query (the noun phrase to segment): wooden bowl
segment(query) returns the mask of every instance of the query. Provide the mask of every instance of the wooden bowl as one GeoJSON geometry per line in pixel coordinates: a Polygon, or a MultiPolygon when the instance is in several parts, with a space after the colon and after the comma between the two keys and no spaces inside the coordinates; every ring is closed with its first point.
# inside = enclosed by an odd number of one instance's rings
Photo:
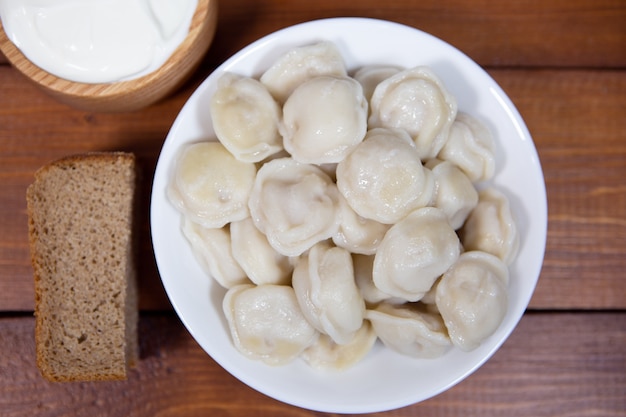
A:
{"type": "Polygon", "coordinates": [[[136,110],[149,106],[173,92],[186,80],[197,67],[208,49],[213,39],[217,23],[217,0],[198,0],[198,4],[192,20],[189,33],[185,39],[162,66],[153,72],[139,78],[118,82],[93,84],[69,81],[48,73],[32,63],[12,42],[7,36],[0,21],[0,49],[13,66],[42,89],[63,103],[82,110],[101,112],[124,112],[136,110]]]}

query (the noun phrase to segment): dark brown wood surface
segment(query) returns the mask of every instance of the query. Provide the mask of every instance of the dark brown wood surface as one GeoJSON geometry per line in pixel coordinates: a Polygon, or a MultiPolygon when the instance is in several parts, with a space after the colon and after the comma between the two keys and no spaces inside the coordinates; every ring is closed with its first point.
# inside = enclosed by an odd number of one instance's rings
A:
{"type": "Polygon", "coordinates": [[[383,414],[402,416],[626,416],[626,170],[626,2],[614,0],[560,0],[504,2],[494,0],[334,1],[222,0],[217,33],[209,53],[192,79],[173,96],[142,111],[117,114],[90,113],[72,109],[43,94],[0,58],[0,416],[207,415],[251,416],[324,415],[291,407],[268,398],[243,385],[219,367],[196,344],[172,312],[154,264],[147,219],[151,178],[162,142],[183,103],[210,71],[246,44],[281,28],[312,19],[340,16],[362,16],[388,19],[425,30],[458,47],[485,68],[510,96],[524,118],[536,144],[546,180],[549,209],[548,237],[544,265],[530,308],[511,337],[488,363],[459,385],[429,401],[383,414]],[[40,378],[34,362],[33,282],[28,250],[25,191],[38,167],[58,157],[90,150],[128,150],[136,153],[144,172],[140,260],[142,362],[127,382],[50,384],[40,378]]]}
{"type": "MultiPolygon", "coordinates": [[[[244,385],[225,371],[203,352],[175,318],[161,314],[144,314],[140,322],[142,360],[127,381],[60,384],[43,381],[34,364],[33,321],[26,317],[4,318],[0,323],[4,351],[0,359],[0,409],[3,417],[40,416],[191,416],[330,416],[285,405],[261,394],[244,385]]],[[[416,405],[373,415],[429,417],[459,416],[470,417],[500,416],[513,417],[597,416],[608,417],[623,416],[626,408],[626,375],[623,371],[626,361],[626,331],[621,312],[592,313],[526,314],[512,335],[496,354],[467,380],[440,395],[416,405]]]]}

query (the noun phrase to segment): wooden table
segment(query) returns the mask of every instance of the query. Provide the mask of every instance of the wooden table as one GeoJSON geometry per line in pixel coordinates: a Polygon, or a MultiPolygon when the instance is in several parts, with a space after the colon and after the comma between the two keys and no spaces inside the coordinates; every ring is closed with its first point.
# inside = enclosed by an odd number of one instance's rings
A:
{"type": "Polygon", "coordinates": [[[517,329],[494,357],[465,381],[431,400],[383,414],[402,416],[626,416],[626,3],[622,0],[521,0],[516,2],[440,0],[341,1],[222,0],[215,42],[193,79],[167,100],[135,113],[101,114],[78,111],[58,103],[32,86],[0,56],[0,416],[196,416],[323,415],[279,403],[245,386],[217,365],[192,339],[171,309],[156,270],[151,249],[147,215],[150,180],[162,142],[177,113],[197,85],[221,62],[253,40],[286,26],[313,19],[340,16],[363,16],[393,20],[430,32],[462,50],[487,70],[509,95],[525,119],[535,141],[544,170],[549,202],[548,238],[544,265],[536,291],[517,329]],[[125,382],[52,384],[42,380],[34,363],[33,281],[27,242],[25,191],[37,167],[63,155],[94,150],[124,150],[136,152],[145,174],[140,274],[141,303],[140,336],[142,361],[125,382]]]}

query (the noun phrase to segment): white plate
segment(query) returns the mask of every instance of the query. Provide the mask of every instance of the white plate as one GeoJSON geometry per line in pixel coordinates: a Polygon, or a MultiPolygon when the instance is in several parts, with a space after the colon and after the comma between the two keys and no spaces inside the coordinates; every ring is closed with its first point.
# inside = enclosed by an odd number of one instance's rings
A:
{"type": "Polygon", "coordinates": [[[377,412],[401,407],[427,399],[455,385],[481,366],[500,346],[514,329],[524,312],[533,292],[541,269],[546,241],[547,209],[545,186],[539,159],[529,132],[514,105],[490,76],[468,57],[450,45],[424,32],[391,22],[360,18],[336,18],[309,22],[284,29],[256,41],[227,60],[206,79],[189,99],[177,118],[163,146],[154,177],[151,206],[151,228],[157,264],[166,292],[183,323],[202,348],[220,365],[245,384],[273,398],[296,406],[324,412],[351,413],[377,412]],[[300,359],[284,367],[272,367],[245,358],[233,348],[222,311],[221,300],[225,291],[202,272],[181,232],[179,214],[167,200],[165,190],[170,177],[174,156],[184,143],[213,138],[213,132],[208,110],[208,104],[219,75],[226,71],[258,77],[280,55],[293,47],[328,39],[337,45],[351,70],[366,64],[392,64],[407,67],[426,65],[432,67],[458,101],[459,108],[485,121],[492,130],[497,142],[497,169],[494,184],[508,195],[521,233],[521,250],[511,269],[510,298],[509,311],[497,332],[474,351],[467,353],[454,349],[437,360],[418,360],[399,355],[379,344],[363,361],[352,369],[339,373],[326,373],[313,370],[300,359]]]}

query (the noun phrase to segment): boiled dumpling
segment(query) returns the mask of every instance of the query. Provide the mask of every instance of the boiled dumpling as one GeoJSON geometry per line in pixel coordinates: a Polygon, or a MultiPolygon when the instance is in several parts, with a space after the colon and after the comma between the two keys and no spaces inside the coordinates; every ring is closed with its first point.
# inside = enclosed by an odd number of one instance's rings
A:
{"type": "Polygon", "coordinates": [[[280,158],[268,162],[259,169],[249,201],[250,213],[256,227],[265,234],[272,247],[285,256],[298,256],[318,242],[329,238],[337,232],[339,226],[337,213],[339,196],[336,186],[330,178],[317,166],[299,163],[291,158],[280,158]]]}
{"type": "Polygon", "coordinates": [[[451,162],[458,166],[468,177],[473,182],[477,182],[487,180],[493,177],[495,170],[495,143],[492,135],[489,129],[481,122],[477,119],[465,113],[459,112],[454,122],[451,127],[448,139],[439,153],[438,158],[451,162]]]}
{"type": "Polygon", "coordinates": [[[480,191],[478,203],[469,216],[461,231],[462,243],[466,250],[481,250],[492,254],[498,257],[507,265],[511,264],[517,254],[519,246],[519,235],[507,197],[493,187],[480,191]]]}
{"type": "Polygon", "coordinates": [[[354,74],[354,79],[358,81],[362,85],[365,97],[369,101],[371,98],[376,87],[379,83],[401,71],[401,69],[395,66],[381,65],[368,65],[358,69],[354,74]]]}
{"type": "Polygon", "coordinates": [[[449,224],[443,211],[433,207],[426,207],[413,212],[390,228],[380,245],[374,259],[373,272],[373,279],[375,286],[385,293],[411,301],[418,301],[429,291],[436,279],[448,269],[459,257],[461,245],[456,233],[449,224]]]}
{"type": "Polygon", "coordinates": [[[307,348],[315,342],[319,334],[309,323],[303,315],[298,304],[292,287],[288,286],[266,284],[258,286],[250,285],[242,285],[231,288],[226,294],[223,300],[223,309],[235,347],[243,354],[251,359],[260,360],[270,365],[282,365],[290,362],[296,358],[307,348]]]}
{"type": "Polygon", "coordinates": [[[479,251],[470,251],[462,254],[459,259],[450,270],[445,273],[437,287],[436,296],[436,303],[445,323],[452,342],[464,351],[472,350],[479,346],[482,341],[494,333],[502,321],[506,313],[508,304],[507,288],[509,277],[508,269],[500,259],[488,253],[479,251]]]}
{"type": "Polygon", "coordinates": [[[293,264],[292,259],[277,252],[268,242],[266,236],[259,231],[254,224],[252,218],[247,218],[237,222],[230,223],[230,230],[232,246],[232,253],[234,258],[245,272],[248,277],[253,283],[258,285],[267,284],[273,284],[288,285],[291,281],[291,273],[293,270],[293,264]]]}
{"type": "Polygon", "coordinates": [[[317,43],[293,48],[276,60],[270,68],[261,75],[260,80],[280,103],[284,103],[295,88],[304,82],[317,76],[324,75],[338,76],[342,77],[347,75],[346,67],[342,56],[333,42],[324,41],[317,43]]]}
{"type": "Polygon", "coordinates": [[[341,195],[339,197],[339,208],[338,212],[339,220],[339,228],[336,234],[333,235],[332,240],[338,246],[347,249],[349,252],[369,255],[374,254],[377,248],[388,229],[390,225],[381,223],[374,220],[365,218],[357,214],[341,195]]]}
{"type": "Polygon", "coordinates": [[[346,344],[340,345],[334,342],[331,337],[325,334],[321,334],[317,341],[303,352],[301,356],[313,369],[336,371],[346,370],[361,361],[369,352],[375,344],[377,337],[369,321],[363,321],[363,325],[346,344]]]}
{"type": "Polygon", "coordinates": [[[457,103],[455,97],[451,95],[436,74],[429,68],[425,66],[421,66],[404,70],[386,79],[377,86],[371,98],[371,115],[369,119],[370,126],[377,127],[397,128],[406,130],[415,140],[419,156],[423,160],[434,158],[439,152],[447,139],[450,128],[457,114],[457,103]]]}
{"type": "Polygon", "coordinates": [[[364,141],[357,146],[337,167],[337,187],[348,203],[360,216],[387,224],[394,224],[415,209],[428,205],[431,201],[434,187],[434,180],[430,171],[424,168],[417,153],[415,146],[405,132],[399,130],[378,128],[369,131],[364,141]]]}
{"type": "Polygon", "coordinates": [[[436,358],[441,356],[452,346],[444,324],[439,315],[428,311],[418,304],[411,303],[400,305],[381,303],[374,309],[366,311],[366,318],[371,322],[376,334],[386,346],[402,354],[418,358],[436,358]]]}
{"type": "Polygon", "coordinates": [[[363,93],[361,85],[353,79],[348,77],[319,76],[305,82],[296,88],[286,101],[283,108],[283,118],[280,128],[285,148],[295,160],[304,163],[321,164],[336,163],[340,161],[357,145],[362,141],[367,129],[367,117],[368,105],[363,93]]]}
{"type": "Polygon", "coordinates": [[[345,344],[352,340],[354,334],[362,325],[365,305],[354,280],[354,271],[350,253],[344,249],[333,246],[326,242],[320,242],[313,247],[299,259],[295,267],[292,278],[292,283],[296,296],[304,315],[315,328],[321,332],[328,335],[336,344],[345,344]]]}
{"type": "Polygon", "coordinates": [[[221,143],[208,141],[187,145],[182,151],[176,161],[173,179],[168,188],[169,199],[183,214],[188,216],[194,221],[206,227],[220,228],[232,221],[241,220],[249,216],[248,201],[256,174],[255,164],[238,161],[221,143]]]}
{"type": "Polygon", "coordinates": [[[212,96],[209,108],[214,130],[219,140],[237,159],[247,162],[258,162],[277,152],[282,149],[282,138],[278,130],[278,124],[281,117],[281,110],[278,104],[263,85],[258,80],[229,73],[225,73],[218,79],[216,92],[212,96]]]}
{"type": "Polygon", "coordinates": [[[397,304],[406,303],[405,299],[390,296],[376,287],[373,281],[373,269],[374,255],[370,255],[352,254],[355,279],[356,284],[365,302],[367,307],[371,307],[383,301],[397,304]]]}
{"type": "Polygon", "coordinates": [[[478,192],[469,179],[459,168],[449,161],[443,161],[434,159],[427,162],[425,166],[431,170],[435,181],[435,190],[432,205],[442,210],[447,216],[451,226],[456,230],[463,225],[472,209],[478,204],[478,192]]]}
{"type": "Polygon", "coordinates": [[[205,272],[225,288],[230,288],[236,285],[250,283],[245,272],[240,266],[233,256],[231,249],[231,238],[228,225],[222,228],[206,228],[184,217],[182,229],[184,235],[187,239],[198,262],[205,272]]]}

